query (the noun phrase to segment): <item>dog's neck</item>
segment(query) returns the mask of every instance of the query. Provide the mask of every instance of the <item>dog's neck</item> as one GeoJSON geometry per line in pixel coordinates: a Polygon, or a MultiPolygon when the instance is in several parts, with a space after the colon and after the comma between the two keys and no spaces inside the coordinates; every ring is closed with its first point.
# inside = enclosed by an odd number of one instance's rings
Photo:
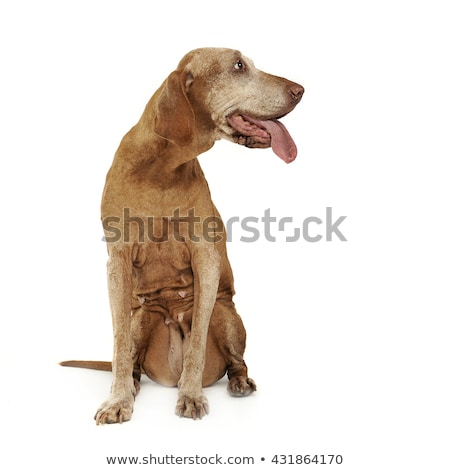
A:
{"type": "Polygon", "coordinates": [[[111,170],[121,177],[123,181],[130,180],[157,187],[172,186],[181,180],[205,179],[197,159],[198,155],[207,151],[214,145],[214,141],[201,145],[191,144],[185,147],[181,147],[161,137],[155,137],[154,133],[138,124],[125,135],[116,153],[111,170]]]}
{"type": "Polygon", "coordinates": [[[187,163],[191,161],[196,160],[199,155],[211,149],[215,142],[215,138],[210,135],[206,138],[198,139],[199,132],[194,132],[191,144],[184,146],[180,146],[173,142],[157,135],[147,124],[145,119],[141,119],[123,138],[115,155],[114,164],[119,165],[124,172],[141,172],[145,173],[147,177],[156,178],[173,174],[179,175],[182,167],[188,168],[187,163]]]}

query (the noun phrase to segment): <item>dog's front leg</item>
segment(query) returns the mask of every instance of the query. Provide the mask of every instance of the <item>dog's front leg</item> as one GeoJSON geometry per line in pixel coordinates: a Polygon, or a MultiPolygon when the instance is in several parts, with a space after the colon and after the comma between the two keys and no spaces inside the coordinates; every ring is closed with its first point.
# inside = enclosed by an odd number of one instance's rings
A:
{"type": "Polygon", "coordinates": [[[97,424],[114,423],[126,421],[131,418],[136,390],[132,376],[131,335],[130,331],[131,315],[132,280],[132,268],[131,257],[126,250],[116,250],[112,247],[107,267],[108,279],[108,286],[113,325],[114,341],[114,348],[112,365],[113,371],[113,380],[109,399],[103,403],[96,413],[95,418],[97,424]]]}
{"type": "Polygon", "coordinates": [[[192,256],[192,267],[194,275],[194,307],[189,346],[184,357],[182,374],[178,384],[179,390],[176,408],[176,414],[182,417],[189,417],[195,419],[201,418],[209,412],[207,399],[202,390],[202,380],[205,362],[206,343],[210,319],[216,299],[220,276],[220,257],[213,243],[206,246],[197,246],[192,256]]]}

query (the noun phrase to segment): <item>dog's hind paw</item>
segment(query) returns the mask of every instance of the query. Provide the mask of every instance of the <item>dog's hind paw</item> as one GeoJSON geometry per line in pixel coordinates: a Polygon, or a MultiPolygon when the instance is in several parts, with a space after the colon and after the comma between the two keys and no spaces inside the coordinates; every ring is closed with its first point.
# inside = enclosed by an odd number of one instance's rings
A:
{"type": "Polygon", "coordinates": [[[97,425],[102,424],[106,424],[121,423],[130,420],[132,415],[133,409],[134,397],[131,399],[125,399],[117,400],[111,399],[104,402],[98,410],[94,418],[97,425]]]}
{"type": "Polygon", "coordinates": [[[175,413],[181,417],[186,417],[194,419],[200,419],[209,413],[209,407],[207,398],[203,394],[199,396],[194,398],[183,395],[180,396],[177,402],[175,413]]]}
{"type": "Polygon", "coordinates": [[[236,376],[231,379],[228,384],[227,389],[229,393],[233,396],[238,397],[243,397],[247,396],[256,391],[256,385],[254,381],[250,378],[242,376],[236,376]]]}

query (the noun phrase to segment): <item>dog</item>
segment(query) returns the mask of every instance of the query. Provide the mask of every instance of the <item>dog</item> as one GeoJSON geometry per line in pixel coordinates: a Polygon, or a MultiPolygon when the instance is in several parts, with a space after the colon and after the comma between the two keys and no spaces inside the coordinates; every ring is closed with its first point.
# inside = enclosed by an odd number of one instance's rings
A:
{"type": "Polygon", "coordinates": [[[298,155],[295,143],[279,119],[292,111],[302,98],[304,88],[297,83],[262,72],[238,51],[224,48],[201,48],[189,52],[150,99],[138,123],[123,137],[106,178],[101,207],[101,216],[108,250],[107,275],[114,336],[113,362],[67,361],[61,365],[112,370],[113,377],[110,396],[100,407],[95,416],[96,424],[123,422],[131,418],[141,373],[166,386],[178,386],[178,399],[175,411],[180,417],[203,418],[210,410],[202,388],[215,383],[227,373],[229,380],[227,388],[231,396],[247,396],[256,390],[255,382],[249,377],[244,358],[246,332],[233,302],[233,276],[226,252],[226,234],[218,212],[211,199],[207,183],[196,157],[209,150],[216,141],[223,138],[250,148],[271,148],[284,161],[290,164],[298,155]]]}

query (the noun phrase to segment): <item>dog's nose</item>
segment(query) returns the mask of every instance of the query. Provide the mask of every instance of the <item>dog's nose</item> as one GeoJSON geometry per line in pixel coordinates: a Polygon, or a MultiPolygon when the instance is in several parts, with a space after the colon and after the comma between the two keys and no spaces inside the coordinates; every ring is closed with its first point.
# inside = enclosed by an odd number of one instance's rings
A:
{"type": "Polygon", "coordinates": [[[300,85],[295,83],[292,83],[289,89],[289,92],[292,98],[296,101],[300,101],[301,98],[304,92],[304,90],[303,86],[300,85]]]}

